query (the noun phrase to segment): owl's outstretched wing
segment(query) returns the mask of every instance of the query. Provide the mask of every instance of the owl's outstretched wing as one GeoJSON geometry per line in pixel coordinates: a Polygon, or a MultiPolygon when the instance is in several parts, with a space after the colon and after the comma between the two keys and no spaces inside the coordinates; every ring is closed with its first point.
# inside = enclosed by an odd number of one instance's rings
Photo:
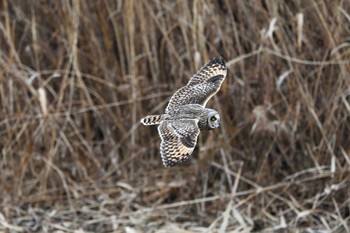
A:
{"type": "Polygon", "coordinates": [[[160,148],[160,152],[164,166],[167,167],[171,167],[176,165],[188,159],[195,147],[197,140],[200,131],[197,124],[198,120],[185,119],[183,120],[178,120],[164,121],[159,125],[158,130],[161,140],[160,148]]]}
{"type": "Polygon", "coordinates": [[[226,76],[227,72],[227,68],[225,60],[221,57],[214,59],[210,61],[199,70],[189,81],[187,85],[179,89],[171,98],[165,111],[167,113],[171,112],[175,109],[182,105],[191,104],[199,104],[204,107],[210,98],[219,91],[220,87],[226,76]]]}

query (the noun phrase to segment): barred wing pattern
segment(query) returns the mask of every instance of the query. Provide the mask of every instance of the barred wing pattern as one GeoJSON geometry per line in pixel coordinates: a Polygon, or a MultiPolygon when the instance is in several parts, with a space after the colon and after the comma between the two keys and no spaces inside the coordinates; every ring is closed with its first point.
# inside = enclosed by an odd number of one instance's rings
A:
{"type": "Polygon", "coordinates": [[[159,125],[158,130],[161,139],[160,150],[161,155],[163,163],[166,167],[171,167],[175,165],[188,159],[195,147],[200,130],[197,125],[198,120],[186,119],[178,120],[164,121],[159,125]]]}
{"type": "Polygon", "coordinates": [[[189,81],[187,85],[181,88],[174,94],[170,100],[168,105],[165,111],[167,113],[171,112],[175,109],[182,105],[191,104],[199,104],[204,107],[210,98],[219,91],[220,87],[226,76],[227,72],[227,68],[225,60],[221,57],[219,57],[210,61],[199,70],[189,81]]]}

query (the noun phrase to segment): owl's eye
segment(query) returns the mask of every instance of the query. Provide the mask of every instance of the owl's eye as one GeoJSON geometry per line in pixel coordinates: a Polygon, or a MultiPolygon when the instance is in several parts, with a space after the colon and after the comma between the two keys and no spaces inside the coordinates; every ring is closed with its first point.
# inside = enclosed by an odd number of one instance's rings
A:
{"type": "Polygon", "coordinates": [[[214,116],[213,116],[209,119],[212,121],[216,121],[218,119],[214,116]]]}

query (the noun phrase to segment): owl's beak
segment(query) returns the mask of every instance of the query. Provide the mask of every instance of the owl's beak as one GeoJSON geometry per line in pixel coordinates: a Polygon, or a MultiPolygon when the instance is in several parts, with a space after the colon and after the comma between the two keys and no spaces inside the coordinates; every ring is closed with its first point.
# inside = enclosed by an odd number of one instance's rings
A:
{"type": "Polygon", "coordinates": [[[218,120],[216,121],[214,126],[216,127],[214,128],[218,128],[220,125],[220,119],[216,119],[218,120]]]}

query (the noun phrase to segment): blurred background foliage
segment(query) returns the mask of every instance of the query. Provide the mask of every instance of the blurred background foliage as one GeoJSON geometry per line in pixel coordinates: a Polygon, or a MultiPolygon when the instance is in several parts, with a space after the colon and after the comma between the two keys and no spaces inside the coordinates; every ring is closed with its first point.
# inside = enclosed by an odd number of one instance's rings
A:
{"type": "Polygon", "coordinates": [[[83,232],[184,232],[223,232],[235,230],[239,232],[282,230],[293,232],[297,229],[334,232],[349,232],[350,212],[349,188],[350,144],[350,68],[349,64],[350,18],[350,2],[341,0],[249,1],[241,0],[231,1],[227,0],[213,1],[106,0],[96,1],[3,0],[0,5],[0,228],[22,231],[72,231],[79,229],[83,232]],[[201,134],[198,145],[190,161],[169,170],[163,167],[159,153],[159,138],[156,127],[142,127],[138,120],[148,114],[162,114],[172,93],[187,83],[195,72],[210,59],[218,56],[225,57],[229,68],[227,77],[220,92],[207,104],[221,113],[222,125],[219,129],[201,134]]]}

